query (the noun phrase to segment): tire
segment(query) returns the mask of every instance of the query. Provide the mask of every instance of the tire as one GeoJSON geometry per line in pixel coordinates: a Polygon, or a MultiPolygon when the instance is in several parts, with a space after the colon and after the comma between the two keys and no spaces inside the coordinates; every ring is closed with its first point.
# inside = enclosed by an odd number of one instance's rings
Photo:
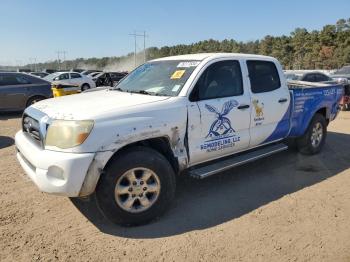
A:
{"type": "Polygon", "coordinates": [[[30,98],[29,98],[26,103],[26,107],[28,107],[42,100],[46,99],[46,97],[40,96],[35,96],[30,98]]]}
{"type": "Polygon", "coordinates": [[[305,134],[297,139],[297,143],[298,151],[303,154],[309,155],[313,155],[319,153],[322,149],[324,145],[326,139],[327,133],[327,125],[326,120],[323,115],[317,113],[313,118],[310,123],[309,126],[306,131],[305,134]]]}
{"type": "Polygon", "coordinates": [[[164,156],[155,150],[145,147],[133,147],[123,152],[123,154],[112,160],[105,170],[104,174],[100,178],[96,190],[96,195],[97,205],[107,219],[116,224],[127,226],[141,225],[149,222],[161,216],[169,207],[175,195],[176,183],[175,174],[170,164],[164,156]],[[150,203],[150,205],[142,205],[141,199],[145,204],[150,203]],[[129,177],[135,178],[136,175],[136,180],[129,179],[129,177]],[[156,193],[157,184],[159,189],[156,193]],[[154,192],[144,191],[146,189],[154,192]],[[132,180],[136,185],[132,185],[132,180]],[[142,197],[143,192],[147,192],[142,197]],[[147,197],[148,201],[144,202],[147,197]],[[147,180],[146,176],[150,176],[147,180]]]}
{"type": "Polygon", "coordinates": [[[90,85],[85,83],[85,85],[84,83],[81,87],[81,91],[86,91],[84,90],[90,89],[90,85]]]}

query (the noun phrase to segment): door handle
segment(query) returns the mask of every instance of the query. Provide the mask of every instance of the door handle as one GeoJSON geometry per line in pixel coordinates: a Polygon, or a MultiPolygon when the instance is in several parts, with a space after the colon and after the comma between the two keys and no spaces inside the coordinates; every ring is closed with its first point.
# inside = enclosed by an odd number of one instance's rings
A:
{"type": "Polygon", "coordinates": [[[288,101],[288,99],[286,98],[282,98],[277,101],[280,103],[284,103],[288,101]]]}
{"type": "Polygon", "coordinates": [[[246,109],[250,107],[247,103],[246,105],[241,105],[236,108],[240,109],[246,109]]]}

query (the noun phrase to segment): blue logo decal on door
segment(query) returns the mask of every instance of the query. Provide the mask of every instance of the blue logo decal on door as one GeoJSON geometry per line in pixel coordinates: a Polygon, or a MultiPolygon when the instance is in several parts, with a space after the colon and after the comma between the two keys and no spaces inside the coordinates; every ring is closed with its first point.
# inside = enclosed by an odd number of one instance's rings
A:
{"type": "Polygon", "coordinates": [[[227,116],[233,108],[238,106],[239,103],[235,100],[232,100],[225,102],[222,108],[221,112],[213,106],[206,104],[205,107],[208,111],[216,114],[216,118],[211,125],[208,133],[206,137],[208,139],[205,143],[201,145],[201,150],[205,150],[208,152],[215,151],[223,149],[234,146],[235,142],[240,141],[240,137],[235,134],[237,132],[233,128],[230,120],[227,116]]]}

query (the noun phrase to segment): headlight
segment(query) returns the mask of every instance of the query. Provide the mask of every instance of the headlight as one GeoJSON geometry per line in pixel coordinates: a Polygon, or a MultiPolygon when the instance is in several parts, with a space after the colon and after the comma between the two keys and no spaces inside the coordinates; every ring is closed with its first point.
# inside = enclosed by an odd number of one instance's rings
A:
{"type": "Polygon", "coordinates": [[[77,121],[69,120],[54,120],[50,125],[47,132],[46,136],[45,145],[48,146],[54,146],[62,149],[71,148],[79,145],[83,143],[89,135],[94,125],[94,121],[90,120],[77,121]]]}

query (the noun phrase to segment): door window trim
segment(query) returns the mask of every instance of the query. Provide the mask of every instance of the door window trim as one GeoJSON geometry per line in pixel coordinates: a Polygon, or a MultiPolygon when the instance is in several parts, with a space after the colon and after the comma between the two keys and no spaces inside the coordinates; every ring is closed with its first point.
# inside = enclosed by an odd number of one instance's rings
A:
{"type": "Polygon", "coordinates": [[[194,102],[205,101],[209,100],[216,99],[231,97],[241,97],[245,95],[245,90],[242,67],[241,60],[236,58],[229,58],[221,59],[223,58],[219,58],[214,60],[210,61],[203,66],[191,84],[190,88],[189,89],[189,93],[188,98],[190,102],[194,102]],[[226,62],[227,61],[233,61],[238,63],[239,69],[241,76],[242,93],[238,95],[232,96],[224,96],[212,98],[202,99],[193,99],[191,95],[195,92],[196,86],[203,73],[207,70],[207,68],[216,63],[222,62],[226,62]]]}
{"type": "Polygon", "coordinates": [[[261,94],[275,91],[281,89],[282,85],[281,78],[280,74],[275,62],[269,60],[257,59],[246,59],[245,62],[247,69],[249,82],[250,86],[250,90],[252,94],[261,94]],[[250,75],[249,69],[248,62],[263,62],[273,64],[273,65],[275,69],[277,77],[278,75],[279,84],[278,88],[273,89],[268,91],[260,92],[254,92],[252,87],[250,75]]]}

